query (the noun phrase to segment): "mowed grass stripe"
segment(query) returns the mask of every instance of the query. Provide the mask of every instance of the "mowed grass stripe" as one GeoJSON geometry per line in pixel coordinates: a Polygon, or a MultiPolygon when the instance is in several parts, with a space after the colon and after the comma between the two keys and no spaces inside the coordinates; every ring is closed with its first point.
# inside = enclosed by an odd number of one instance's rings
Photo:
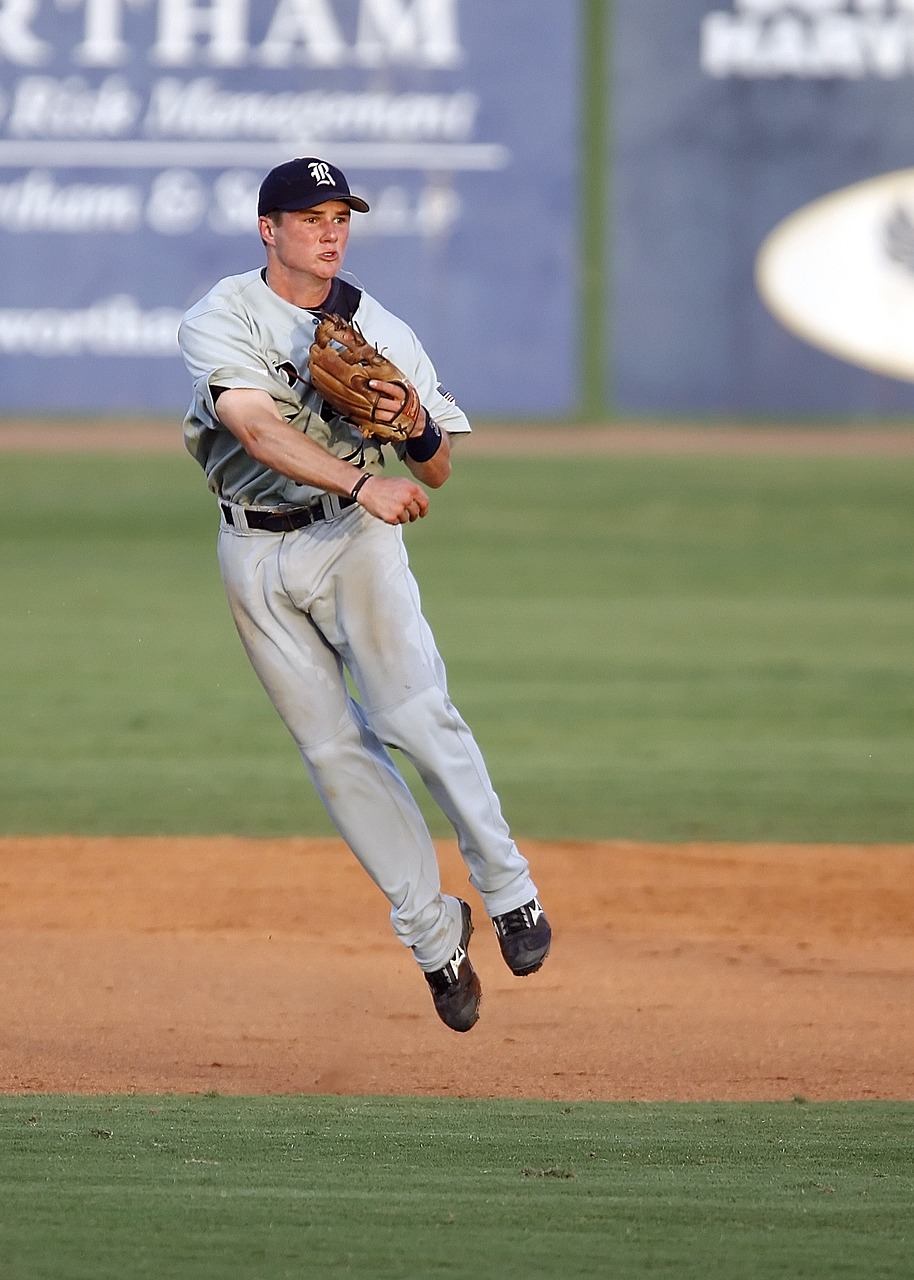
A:
{"type": "Polygon", "coordinates": [[[172,1275],[204,1280],[214,1277],[345,1276],[606,1276],[756,1277],[907,1276],[914,1256],[909,1217],[914,1178],[909,1152],[914,1130],[914,1106],[907,1104],[569,1104],[388,1098],[78,1098],[0,1098],[0,1176],[3,1258],[17,1279],[172,1275]]]}
{"type": "MultiPolygon", "coordinates": [[[[869,842],[909,840],[914,826],[914,508],[914,458],[620,457],[484,458],[458,454],[453,480],[433,497],[431,516],[405,532],[425,605],[447,663],[452,696],[481,742],[506,813],[518,835],[539,838],[756,839],[869,842]]],[[[215,566],[215,505],[190,457],[69,455],[59,459],[13,454],[4,457],[1,653],[5,722],[16,727],[0,749],[0,831],[7,833],[322,835],[331,831],[290,741],[250,670],[231,625],[215,566]]],[[[436,836],[450,835],[446,820],[422,799],[436,836]]]]}

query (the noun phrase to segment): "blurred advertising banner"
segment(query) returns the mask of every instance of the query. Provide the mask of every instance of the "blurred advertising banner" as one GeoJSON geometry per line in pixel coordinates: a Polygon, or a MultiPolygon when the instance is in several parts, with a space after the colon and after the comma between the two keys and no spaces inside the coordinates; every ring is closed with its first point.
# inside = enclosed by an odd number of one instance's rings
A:
{"type": "Polygon", "coordinates": [[[701,414],[878,416],[914,411],[914,0],[616,0],[610,57],[613,69],[610,120],[612,145],[608,395],[618,411],[648,414],[701,414]]]}
{"type": "Polygon", "coordinates": [[[254,268],[264,260],[256,226],[256,191],[267,169],[297,155],[317,155],[339,165],[373,211],[355,217],[345,271],[415,328],[446,385],[470,413],[554,415],[568,411],[576,397],[578,115],[578,5],[538,5],[534,24],[526,0],[172,0],[0,0],[0,412],[183,412],[191,391],[174,337],[179,315],[221,276],[254,268]]]}

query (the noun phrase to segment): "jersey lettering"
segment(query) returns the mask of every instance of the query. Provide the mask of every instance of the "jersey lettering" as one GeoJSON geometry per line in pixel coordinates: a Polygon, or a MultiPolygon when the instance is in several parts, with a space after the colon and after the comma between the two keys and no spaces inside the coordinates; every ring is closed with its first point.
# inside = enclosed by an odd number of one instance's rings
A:
{"type": "Polygon", "coordinates": [[[292,361],[284,361],[279,364],[274,366],[277,372],[285,378],[291,388],[297,382],[302,381],[301,377],[292,361]]]}

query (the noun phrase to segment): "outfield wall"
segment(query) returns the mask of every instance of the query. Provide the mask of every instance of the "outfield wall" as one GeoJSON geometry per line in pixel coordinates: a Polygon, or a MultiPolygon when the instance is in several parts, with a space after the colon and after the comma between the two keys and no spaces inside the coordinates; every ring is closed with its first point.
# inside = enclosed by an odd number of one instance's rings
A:
{"type": "Polygon", "coordinates": [[[650,414],[871,415],[903,413],[914,408],[914,165],[914,5],[908,0],[615,0],[616,19],[608,43],[611,71],[610,282],[606,303],[611,340],[604,390],[620,410],[650,414]]]}
{"type": "Polygon", "coordinates": [[[412,323],[433,355],[443,381],[474,416],[557,419],[577,412],[693,418],[719,415],[881,417],[914,409],[914,180],[913,173],[914,0],[404,0],[0,0],[0,414],[180,413],[190,389],[173,337],[180,313],[221,276],[262,261],[255,225],[256,189],[265,169],[296,154],[319,154],[342,166],[373,212],[357,219],[347,265],[353,276],[412,323]]]}
{"type": "Polygon", "coordinates": [[[256,193],[265,170],[295,155],[319,155],[340,165],[373,212],[356,222],[347,264],[352,274],[413,324],[437,359],[442,379],[471,410],[503,414],[564,414],[575,399],[577,96],[575,91],[579,30],[577,5],[481,0],[152,0],[139,6],[118,0],[0,0],[3,111],[0,135],[0,246],[3,256],[0,311],[0,376],[5,410],[171,410],[188,402],[189,383],[173,341],[179,314],[223,275],[259,266],[264,258],[256,229],[256,193]]]}

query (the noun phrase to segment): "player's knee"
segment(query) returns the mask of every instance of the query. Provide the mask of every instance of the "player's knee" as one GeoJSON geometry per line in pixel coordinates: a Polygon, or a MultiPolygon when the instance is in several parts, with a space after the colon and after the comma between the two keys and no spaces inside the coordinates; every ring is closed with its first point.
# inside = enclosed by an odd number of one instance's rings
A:
{"type": "Polygon", "coordinates": [[[446,692],[437,686],[429,686],[397,704],[371,714],[371,726],[385,744],[409,754],[417,754],[431,739],[440,739],[455,730],[465,728],[446,692]]]}

